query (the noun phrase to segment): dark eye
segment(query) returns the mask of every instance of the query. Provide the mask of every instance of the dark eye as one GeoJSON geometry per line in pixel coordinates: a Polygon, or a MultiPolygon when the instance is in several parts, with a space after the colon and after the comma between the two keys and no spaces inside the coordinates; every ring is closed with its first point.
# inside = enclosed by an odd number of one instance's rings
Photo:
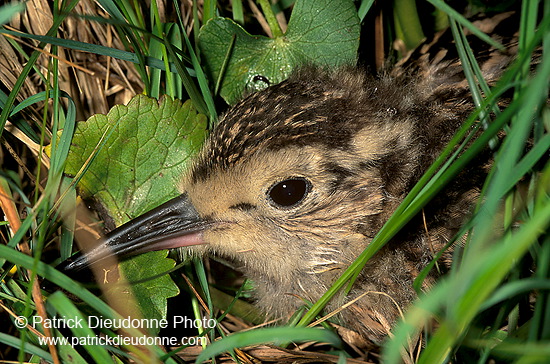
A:
{"type": "Polygon", "coordinates": [[[290,207],[294,206],[303,200],[311,188],[310,182],[304,178],[296,177],[284,180],[273,185],[268,191],[268,195],[272,203],[278,207],[290,207]]]}

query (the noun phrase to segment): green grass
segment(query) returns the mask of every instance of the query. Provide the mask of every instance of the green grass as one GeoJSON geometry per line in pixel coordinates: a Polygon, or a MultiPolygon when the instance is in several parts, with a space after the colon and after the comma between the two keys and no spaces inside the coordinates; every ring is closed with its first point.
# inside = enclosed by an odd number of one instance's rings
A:
{"type": "MultiPolygon", "coordinates": [[[[417,361],[423,363],[512,361],[521,363],[548,362],[550,358],[550,291],[550,166],[548,162],[550,115],[547,107],[550,60],[546,51],[534,72],[530,72],[531,53],[536,49],[550,45],[550,6],[536,1],[522,1],[518,59],[509,68],[498,85],[490,90],[480,79],[480,71],[462,33],[462,27],[472,30],[472,25],[465,17],[441,1],[432,0],[433,5],[448,16],[477,108],[447,147],[368,247],[324,296],[299,321],[297,326],[305,326],[317,317],[334,294],[349,287],[365,263],[409,221],[483,149],[496,146],[495,138],[505,130],[506,135],[495,151],[495,161],[475,214],[456,237],[467,234],[467,244],[456,252],[452,271],[417,301],[394,330],[394,336],[382,346],[384,362],[400,362],[408,339],[421,331],[425,344],[417,361]],[[495,103],[506,90],[514,94],[512,103],[499,111],[495,103]],[[483,132],[472,143],[463,143],[476,126],[483,132]],[[433,330],[426,329],[434,320],[438,323],[433,330]]],[[[85,288],[48,265],[52,251],[60,251],[58,262],[70,254],[78,224],[76,188],[73,179],[63,173],[78,115],[86,114],[76,92],[62,87],[65,67],[60,60],[18,43],[16,39],[39,42],[35,46],[63,59],[65,49],[80,50],[130,63],[139,77],[142,92],[153,97],[168,96],[190,100],[215,124],[218,112],[196,47],[198,26],[219,13],[254,29],[248,8],[236,0],[231,12],[225,4],[205,0],[201,21],[196,17],[197,7],[192,8],[196,20],[193,26],[179,10],[164,23],[161,8],[140,6],[128,1],[98,1],[109,15],[108,19],[98,15],[79,17],[101,27],[111,27],[125,50],[58,37],[59,26],[69,19],[77,18],[78,1],[54,2],[53,21],[47,35],[36,35],[27,30],[19,32],[4,28],[0,31],[24,63],[14,84],[0,91],[0,122],[4,155],[10,146],[22,165],[12,156],[1,163],[0,178],[3,211],[9,222],[0,222],[0,301],[2,305],[0,342],[6,346],[8,360],[62,362],[106,362],[112,353],[125,363],[130,355],[148,361],[147,356],[155,356],[168,363],[176,361],[157,347],[142,351],[137,348],[59,347],[55,350],[38,344],[36,333],[26,328],[17,329],[8,309],[16,316],[33,317],[43,307],[50,316],[56,313],[82,317],[91,313],[113,318],[117,315],[97,293],[85,288]],[[44,278],[63,290],[52,294],[36,291],[44,278]],[[30,80],[41,80],[35,94],[29,95],[24,84],[30,80]],[[21,132],[6,131],[3,127],[9,119],[21,132]],[[45,145],[50,145],[50,159],[44,156],[45,145]],[[30,140],[16,139],[21,133],[30,140]],[[36,148],[37,154],[28,153],[29,148],[36,148]]],[[[245,345],[276,342],[282,345],[297,339],[337,343],[331,332],[299,327],[281,327],[235,334],[210,346],[201,355],[201,360],[230,350],[238,361],[236,349],[245,345]]],[[[213,313],[216,299],[208,290],[208,270],[200,260],[185,270],[201,292],[209,310],[213,313]]],[[[405,25],[399,17],[410,9],[412,2],[402,1],[387,18],[402,30],[405,25]]],[[[357,5],[361,20],[377,8],[372,1],[359,1],[357,5]]],[[[405,43],[413,45],[429,30],[419,28],[420,22],[412,22],[415,37],[405,43]]],[[[4,23],[23,8],[4,6],[0,11],[4,23]]],[[[190,298],[197,319],[204,313],[197,298],[190,298]]],[[[212,339],[226,334],[217,328],[203,332],[212,339]]],[[[93,335],[92,330],[85,328],[73,334],[82,336],[93,335]]],[[[277,32],[273,17],[267,11],[269,26],[277,32]]],[[[267,1],[260,4],[266,12],[267,1]]],[[[103,329],[108,336],[116,333],[103,329]]],[[[61,335],[55,329],[50,335],[61,335]]]]}

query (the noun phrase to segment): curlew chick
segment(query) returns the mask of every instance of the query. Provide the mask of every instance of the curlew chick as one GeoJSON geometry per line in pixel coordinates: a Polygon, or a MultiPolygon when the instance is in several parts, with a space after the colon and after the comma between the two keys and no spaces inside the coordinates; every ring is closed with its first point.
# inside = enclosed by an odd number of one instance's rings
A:
{"type": "MultiPolygon", "coordinates": [[[[76,270],[109,254],[120,256],[137,254],[145,251],[199,245],[189,249],[233,261],[240,271],[255,282],[257,304],[271,316],[286,316],[304,303],[301,299],[316,301],[369,244],[375,235],[448,141],[473,107],[468,97],[466,83],[450,76],[460,73],[456,63],[440,62],[430,66],[430,72],[412,75],[402,72],[377,78],[368,78],[361,71],[351,67],[330,71],[309,67],[299,70],[288,80],[246,97],[225,114],[182,179],[180,196],[117,229],[107,236],[104,245],[67,266],[68,270],[76,270]]],[[[398,316],[398,312],[416,297],[411,284],[419,272],[448,241],[463,223],[485,173],[481,167],[486,161],[481,159],[436,198],[424,211],[424,215],[413,221],[367,263],[348,297],[336,297],[326,310],[332,310],[366,292],[370,292],[339,314],[339,320],[345,326],[374,341],[380,341],[398,316]]],[[[427,289],[436,273],[423,282],[427,289]]],[[[449,253],[442,258],[445,264],[450,260],[449,253]]]]}

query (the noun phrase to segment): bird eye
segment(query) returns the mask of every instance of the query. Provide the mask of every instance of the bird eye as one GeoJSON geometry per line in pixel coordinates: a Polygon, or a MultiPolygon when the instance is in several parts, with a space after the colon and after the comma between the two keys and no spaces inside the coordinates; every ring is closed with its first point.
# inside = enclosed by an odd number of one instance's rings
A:
{"type": "Polygon", "coordinates": [[[305,198],[311,188],[311,184],[307,179],[299,177],[295,177],[284,180],[273,185],[268,191],[268,195],[271,202],[278,207],[282,207],[286,208],[295,206],[305,198]]]}

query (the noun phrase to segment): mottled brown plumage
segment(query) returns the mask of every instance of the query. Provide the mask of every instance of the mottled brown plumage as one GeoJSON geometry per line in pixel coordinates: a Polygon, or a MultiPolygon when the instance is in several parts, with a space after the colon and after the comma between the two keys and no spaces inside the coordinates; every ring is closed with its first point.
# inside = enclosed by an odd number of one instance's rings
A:
{"type": "MultiPolygon", "coordinates": [[[[350,68],[331,72],[314,69],[302,69],[287,81],[250,96],[231,109],[213,132],[182,186],[201,217],[230,223],[204,231],[203,239],[209,243],[200,249],[233,261],[256,283],[258,304],[266,312],[275,316],[290,314],[303,303],[298,297],[315,302],[367,245],[450,138],[473,107],[465,100],[456,100],[449,103],[431,99],[435,90],[421,89],[418,81],[407,76],[405,81],[385,76],[378,79],[367,79],[361,71],[350,68]],[[270,202],[269,189],[275,184],[296,177],[307,179],[311,184],[310,190],[302,201],[289,209],[270,202]]],[[[380,340],[398,314],[398,306],[403,309],[416,296],[411,284],[418,273],[457,231],[468,212],[481,179],[470,178],[465,187],[456,183],[434,206],[426,210],[428,235],[418,219],[368,263],[350,295],[345,300],[339,299],[329,306],[331,310],[367,291],[373,291],[340,314],[346,326],[373,340],[380,340]]]]}
{"type": "MultiPolygon", "coordinates": [[[[368,77],[362,70],[351,67],[330,71],[309,67],[299,70],[288,80],[247,97],[229,110],[221,119],[181,183],[182,197],[176,202],[161,208],[146,218],[148,225],[141,230],[134,222],[111,235],[107,243],[120,253],[116,245],[161,239],[153,231],[161,220],[173,238],[162,247],[205,243],[189,249],[197,254],[205,253],[233,261],[239,270],[255,282],[257,304],[270,316],[287,316],[304,303],[301,299],[316,301],[369,244],[371,240],[474,108],[458,62],[439,52],[430,53],[419,49],[416,64],[405,60],[397,67],[378,77],[368,77]],[[178,221],[169,223],[168,214],[178,221]]],[[[339,314],[340,323],[372,341],[381,341],[402,310],[416,297],[411,282],[457,231],[468,214],[484,178],[488,156],[481,156],[433,201],[396,237],[369,261],[347,297],[337,297],[326,309],[331,311],[365,293],[370,292],[339,314]]],[[[484,72],[490,84],[497,79],[512,58],[489,49],[484,56],[484,72]]],[[[443,272],[450,261],[450,251],[443,256],[440,267],[443,272]]],[[[436,273],[424,280],[424,289],[429,289],[436,273]]],[[[91,260],[99,259],[102,253],[91,254],[91,260]]]]}

